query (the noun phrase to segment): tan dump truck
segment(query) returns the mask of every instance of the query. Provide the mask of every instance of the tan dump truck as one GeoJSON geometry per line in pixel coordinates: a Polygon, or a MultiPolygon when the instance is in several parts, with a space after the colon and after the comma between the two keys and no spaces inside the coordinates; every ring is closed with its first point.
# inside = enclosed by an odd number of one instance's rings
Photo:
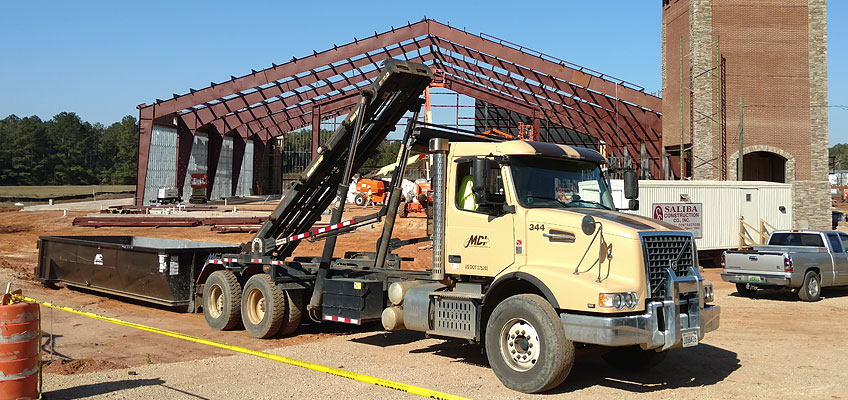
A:
{"type": "MultiPolygon", "coordinates": [[[[243,244],[236,254],[179,256],[163,250],[159,254],[160,265],[177,265],[186,287],[158,287],[169,293],[190,293],[189,309],[203,312],[210,327],[224,331],[242,325],[252,337],[263,338],[293,333],[304,316],[317,322],[358,324],[380,320],[386,330],[414,330],[438,337],[456,338],[482,344],[495,375],[508,387],[528,394],[553,389],[566,379],[573,365],[576,346],[606,346],[611,350],[603,357],[614,366],[645,369],[661,360],[671,349],[694,346],[719,324],[719,307],[712,304],[712,285],[700,277],[693,234],[654,220],[620,213],[613,208],[603,157],[594,150],[544,143],[515,141],[417,123],[421,93],[433,77],[427,65],[387,59],[384,69],[335,133],[321,146],[320,151],[250,242],[243,244]],[[391,236],[400,203],[405,162],[394,171],[386,205],[373,215],[342,221],[344,201],[352,177],[408,111],[412,111],[397,160],[409,159],[412,149],[432,156],[433,222],[433,266],[424,272],[402,269],[403,259],[390,252],[399,245],[391,236]],[[342,258],[333,257],[337,235],[380,220],[385,223],[375,252],[349,252],[342,258]],[[302,239],[325,240],[322,256],[291,257],[302,239]],[[329,227],[312,227],[330,205],[333,209],[329,227]]],[[[72,280],[102,246],[74,249],[74,262],[43,245],[38,277],[46,282],[72,280]]],[[[635,173],[624,173],[630,208],[638,207],[635,173]]],[[[131,287],[110,287],[107,293],[121,293],[150,300],[150,289],[138,294],[131,287]]],[[[136,267],[151,276],[169,271],[143,262],[136,267]]],[[[132,246],[114,249],[118,252],[133,252],[132,246]]],[[[95,268],[103,269],[113,264],[109,260],[95,268]]]]}

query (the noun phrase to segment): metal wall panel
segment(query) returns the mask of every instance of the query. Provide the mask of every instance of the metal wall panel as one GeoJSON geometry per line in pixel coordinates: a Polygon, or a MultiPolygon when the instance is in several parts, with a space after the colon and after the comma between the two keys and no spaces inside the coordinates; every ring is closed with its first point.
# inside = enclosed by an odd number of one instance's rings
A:
{"type": "Polygon", "coordinates": [[[232,175],[233,153],[234,148],[232,137],[224,137],[222,143],[220,155],[217,166],[216,174],[211,194],[211,200],[216,200],[231,196],[232,184],[232,175]]]}
{"type": "Polygon", "coordinates": [[[238,196],[247,196],[252,195],[251,190],[253,186],[253,174],[254,144],[253,140],[247,140],[245,144],[244,153],[240,173],[235,195],[238,196]]]}
{"type": "MultiPolygon", "coordinates": [[[[639,180],[639,210],[625,212],[652,218],[653,203],[702,203],[702,238],[695,240],[699,250],[725,249],[738,247],[739,222],[747,191],[755,190],[757,195],[752,198],[756,203],[759,218],[778,229],[792,229],[792,188],[790,184],[763,182],[704,181],[639,180]],[[682,200],[683,195],[688,196],[688,200],[682,200]],[[779,210],[782,205],[784,210],[779,210]]],[[[627,202],[623,196],[623,180],[612,180],[614,204],[618,207],[626,207],[627,202]]],[[[759,228],[759,221],[744,221],[755,228],[759,228]]],[[[756,239],[756,232],[749,230],[749,234],[756,239]]]]}
{"type": "Polygon", "coordinates": [[[177,130],[173,128],[158,126],[154,125],[152,129],[150,147],[147,175],[146,177],[143,204],[147,205],[155,201],[157,197],[158,189],[162,187],[173,187],[176,181],[177,135],[177,130]]]}
{"type": "Polygon", "coordinates": [[[183,187],[182,194],[183,200],[187,202],[192,193],[191,184],[191,174],[196,173],[207,173],[208,167],[208,134],[199,132],[194,135],[191,152],[187,169],[187,173],[183,187]]]}

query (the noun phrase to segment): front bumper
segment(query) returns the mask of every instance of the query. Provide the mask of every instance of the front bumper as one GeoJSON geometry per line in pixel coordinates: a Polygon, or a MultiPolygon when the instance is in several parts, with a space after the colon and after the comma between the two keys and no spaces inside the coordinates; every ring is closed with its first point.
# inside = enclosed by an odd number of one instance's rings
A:
{"type": "Polygon", "coordinates": [[[797,274],[788,273],[781,275],[767,275],[760,273],[739,271],[741,272],[723,272],[721,275],[723,281],[734,283],[749,283],[754,285],[765,286],[800,287],[803,277],[799,276],[793,276],[797,274]]]}
{"type": "Polygon", "coordinates": [[[648,303],[644,314],[640,315],[617,317],[607,317],[562,313],[561,317],[566,336],[572,341],[609,346],[622,346],[639,345],[645,349],[659,349],[664,350],[682,346],[682,336],[685,331],[697,330],[699,341],[704,337],[705,333],[715,330],[719,327],[720,315],[720,307],[713,305],[703,306],[703,280],[694,268],[689,268],[689,276],[677,277],[671,269],[667,270],[666,295],[665,300],[648,303]],[[687,300],[681,300],[680,294],[696,293],[687,300]]]}

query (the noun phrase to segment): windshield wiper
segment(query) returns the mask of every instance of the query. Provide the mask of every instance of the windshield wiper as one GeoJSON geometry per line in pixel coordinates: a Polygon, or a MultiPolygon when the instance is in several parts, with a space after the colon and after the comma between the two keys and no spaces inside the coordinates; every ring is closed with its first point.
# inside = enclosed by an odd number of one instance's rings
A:
{"type": "Polygon", "coordinates": [[[607,206],[599,202],[590,200],[576,199],[578,200],[572,200],[572,202],[579,202],[593,204],[598,205],[608,210],[612,210],[612,208],[610,208],[607,206]]]}
{"type": "Polygon", "coordinates": [[[529,199],[534,198],[532,199],[550,200],[554,201],[558,203],[564,207],[568,208],[573,206],[558,199],[551,197],[542,196],[530,195],[525,196],[529,199]]]}

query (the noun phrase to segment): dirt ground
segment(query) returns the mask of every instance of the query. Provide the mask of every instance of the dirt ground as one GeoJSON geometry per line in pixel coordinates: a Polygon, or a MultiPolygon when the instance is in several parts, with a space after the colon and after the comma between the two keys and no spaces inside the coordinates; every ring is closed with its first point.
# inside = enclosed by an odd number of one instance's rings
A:
{"type": "MultiPolygon", "coordinates": [[[[57,290],[43,288],[30,277],[36,264],[36,239],[42,235],[129,235],[235,243],[247,241],[251,234],[217,234],[206,228],[84,228],[71,226],[72,218],[84,212],[0,212],[0,282],[11,282],[27,295],[61,305],[258,350],[268,350],[286,356],[472,398],[525,398],[530,397],[625,398],[649,396],[653,398],[795,398],[838,399],[848,397],[848,289],[825,289],[820,303],[803,303],[788,291],[760,291],[755,299],[737,296],[732,285],[721,281],[718,269],[707,269],[703,274],[716,285],[716,303],[722,306],[721,327],[695,348],[674,350],[663,364],[649,371],[628,372],[611,369],[593,352],[582,352],[566,383],[545,396],[525,396],[505,389],[488,368],[479,346],[425,337],[415,332],[385,333],[377,327],[351,327],[337,324],[303,325],[293,337],[267,340],[253,340],[243,331],[221,332],[209,330],[202,315],[177,313],[64,288],[57,290]]],[[[401,397],[401,393],[251,357],[115,325],[44,308],[42,319],[46,365],[45,390],[49,398],[324,398],[328,397],[389,399],[401,397]]],[[[355,234],[340,236],[337,255],[348,249],[372,251],[380,224],[355,234]]],[[[409,240],[424,236],[424,219],[410,219],[401,221],[394,236],[409,240]]],[[[418,250],[425,242],[399,248],[400,255],[417,259],[405,266],[418,269],[430,263],[429,250],[418,250]]],[[[321,243],[303,243],[296,253],[310,256],[320,253],[321,243]]],[[[348,215],[364,213],[358,208],[348,215]]]]}
{"type": "MultiPolygon", "coordinates": [[[[107,297],[65,288],[57,290],[45,288],[33,280],[38,251],[36,244],[39,236],[114,235],[127,235],[226,243],[241,243],[251,240],[252,234],[233,233],[223,234],[210,231],[208,226],[182,228],[122,227],[93,228],[72,226],[73,217],[87,215],[93,211],[71,210],[65,215],[59,209],[51,211],[12,211],[0,213],[0,283],[12,282],[14,288],[22,288],[25,295],[69,307],[102,315],[114,316],[135,322],[205,338],[256,349],[265,349],[318,340],[326,337],[346,333],[351,329],[344,326],[303,326],[297,336],[279,339],[263,340],[252,339],[242,331],[230,332],[213,331],[208,328],[202,315],[176,313],[161,309],[152,308],[146,304],[107,297]]],[[[46,360],[80,360],[105,368],[112,368],[97,361],[104,360],[121,365],[132,366],[153,363],[166,363],[229,354],[225,351],[201,345],[188,345],[176,339],[160,338],[166,344],[150,340],[150,334],[107,324],[89,324],[63,312],[44,309],[43,324],[46,340],[46,360]]],[[[358,229],[355,234],[340,235],[334,255],[342,256],[345,251],[374,251],[374,244],[381,233],[382,223],[358,229]]],[[[401,256],[415,259],[401,263],[404,269],[422,269],[431,262],[431,252],[418,250],[428,242],[407,245],[394,251],[401,256]]],[[[426,237],[424,217],[399,219],[394,232],[394,237],[404,240],[426,237]]],[[[294,255],[312,256],[321,254],[323,242],[302,241],[294,255]]],[[[273,204],[239,205],[239,212],[254,212],[258,215],[267,215],[273,204]]],[[[345,218],[374,213],[373,208],[347,207],[345,218]]],[[[91,367],[80,368],[80,361],[70,367],[50,366],[58,371],[89,372],[91,367]]]]}

